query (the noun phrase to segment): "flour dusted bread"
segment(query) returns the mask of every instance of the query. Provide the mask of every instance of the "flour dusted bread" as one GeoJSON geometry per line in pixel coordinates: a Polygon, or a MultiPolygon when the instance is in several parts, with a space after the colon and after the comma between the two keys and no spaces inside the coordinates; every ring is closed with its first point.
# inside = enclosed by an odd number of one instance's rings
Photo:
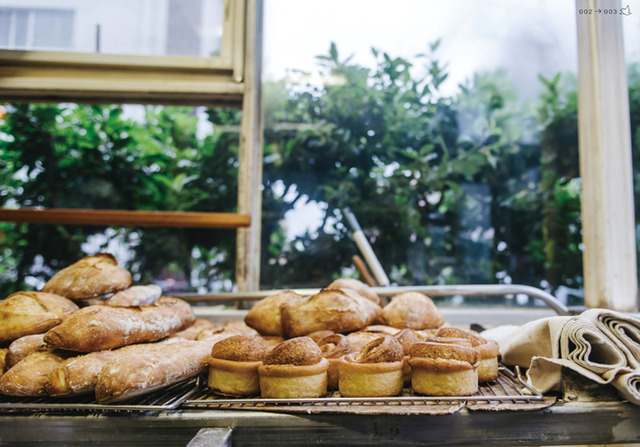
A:
{"type": "Polygon", "coordinates": [[[118,402],[148,393],[197,375],[205,371],[213,343],[209,340],[195,341],[177,339],[156,344],[143,352],[130,353],[108,363],[100,372],[95,387],[96,400],[100,403],[118,402]]]}
{"type": "Polygon", "coordinates": [[[285,304],[302,301],[302,296],[290,290],[284,290],[266,297],[255,303],[244,318],[244,322],[249,326],[253,328],[263,335],[280,336],[284,335],[281,319],[281,307],[285,304]]]}
{"type": "Polygon", "coordinates": [[[154,305],[133,307],[88,306],[75,312],[67,318],[58,326],[48,331],[44,338],[46,343],[55,348],[81,352],[92,352],[115,348],[134,343],[146,342],[159,340],[188,327],[194,323],[195,319],[193,310],[187,302],[173,297],[161,297],[154,305]]]}
{"type": "Polygon", "coordinates": [[[399,328],[408,328],[418,330],[437,328],[441,327],[445,322],[444,318],[430,298],[422,293],[414,292],[406,292],[393,297],[389,304],[383,308],[381,319],[384,324],[399,328]]]}
{"type": "Polygon", "coordinates": [[[427,395],[438,396],[461,396],[474,394],[478,389],[478,382],[477,371],[479,356],[473,348],[454,344],[447,344],[428,342],[420,342],[413,345],[410,351],[410,361],[412,378],[411,385],[414,392],[427,395]]]}
{"type": "Polygon", "coordinates": [[[5,372],[0,379],[0,393],[13,396],[35,396],[46,395],[46,391],[45,386],[49,376],[66,357],[59,352],[49,351],[51,352],[33,352],[25,358],[5,372]]]}
{"type": "Polygon", "coordinates": [[[64,317],[79,309],[77,305],[62,296],[54,294],[41,292],[16,292],[3,300],[0,304],[0,342],[9,342],[26,335],[42,333],[60,324],[64,317]]]}
{"type": "Polygon", "coordinates": [[[43,339],[45,334],[35,334],[31,335],[27,335],[13,341],[9,346],[6,362],[8,368],[13,366],[33,352],[40,351],[50,351],[51,349],[46,344],[43,339]]]}
{"type": "MultiPolygon", "coordinates": [[[[116,350],[103,351],[95,352],[66,359],[56,366],[46,379],[45,388],[47,394],[54,397],[86,394],[94,392],[98,376],[103,367],[118,357],[121,353],[116,350]]],[[[141,345],[134,345],[137,347],[143,346],[141,345]]]]}
{"type": "Polygon", "coordinates": [[[223,395],[240,396],[258,394],[260,390],[258,368],[269,351],[272,347],[259,336],[252,336],[236,335],[217,342],[212,348],[209,368],[208,385],[213,391],[223,395]]]}
{"type": "Polygon", "coordinates": [[[372,341],[356,354],[350,354],[341,359],[339,366],[339,392],[344,397],[382,397],[397,396],[403,389],[403,352],[401,344],[391,336],[384,335],[379,337],[372,341]]]}
{"type": "Polygon", "coordinates": [[[264,359],[263,364],[258,367],[261,395],[266,398],[308,398],[319,397],[327,393],[327,378],[328,360],[322,356],[321,350],[311,338],[303,336],[286,340],[274,347],[264,359]]]}
{"type": "Polygon", "coordinates": [[[128,288],[117,292],[103,302],[104,305],[113,306],[122,306],[127,307],[153,304],[162,294],[162,289],[153,283],[148,285],[139,285],[128,287],[128,288]]]}
{"type": "Polygon", "coordinates": [[[79,300],[96,297],[112,293],[128,288],[132,281],[131,274],[125,269],[119,266],[114,256],[107,253],[98,253],[94,255],[87,256],[57,272],[45,285],[42,290],[44,292],[57,294],[73,300],[79,300]]]}
{"type": "Polygon", "coordinates": [[[349,289],[324,289],[319,292],[301,301],[284,305],[281,310],[282,316],[282,326],[287,337],[291,338],[306,335],[321,330],[329,330],[339,333],[356,331],[377,321],[381,312],[380,306],[349,289]]]}

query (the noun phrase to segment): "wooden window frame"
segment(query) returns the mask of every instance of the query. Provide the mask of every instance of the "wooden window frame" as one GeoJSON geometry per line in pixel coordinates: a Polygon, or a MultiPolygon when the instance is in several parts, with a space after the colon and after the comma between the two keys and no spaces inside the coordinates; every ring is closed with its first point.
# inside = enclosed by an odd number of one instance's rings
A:
{"type": "Polygon", "coordinates": [[[576,0],[576,13],[578,40],[578,108],[580,167],[582,183],[582,221],[585,306],[595,308],[607,308],[622,311],[634,312],[638,310],[638,290],[630,122],[628,90],[623,44],[621,0],[576,0]],[[616,10],[619,14],[603,14],[605,10],[616,10]]]}
{"type": "Polygon", "coordinates": [[[31,209],[0,209],[0,219],[6,221],[60,224],[226,228],[237,228],[236,285],[239,291],[250,291],[259,289],[261,200],[262,144],[261,90],[262,0],[225,0],[221,57],[205,58],[174,56],[138,56],[10,50],[0,50],[0,97],[2,101],[25,102],[131,103],[223,107],[234,107],[243,110],[239,145],[238,204],[236,213],[205,213],[110,210],[31,209]]]}

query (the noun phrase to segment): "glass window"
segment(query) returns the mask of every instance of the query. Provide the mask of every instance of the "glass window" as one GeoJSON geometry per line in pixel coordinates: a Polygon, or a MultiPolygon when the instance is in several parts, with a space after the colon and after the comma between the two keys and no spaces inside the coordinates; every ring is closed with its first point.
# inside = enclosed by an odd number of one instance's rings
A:
{"type": "Polygon", "coordinates": [[[582,301],[580,194],[577,142],[576,80],[577,50],[574,2],[496,0],[488,2],[461,0],[449,2],[403,0],[391,5],[385,1],[317,2],[313,4],[279,0],[266,0],[264,40],[265,182],[262,287],[322,286],[341,274],[357,275],[351,257],[358,253],[342,210],[351,208],[393,284],[519,283],[544,288],[571,305],[582,301]]]}
{"type": "Polygon", "coordinates": [[[221,54],[224,12],[222,0],[112,0],[108,2],[97,0],[63,0],[31,2],[28,9],[21,0],[0,0],[0,20],[8,26],[0,26],[0,48],[12,49],[62,50],[75,52],[157,56],[173,55],[207,57],[221,54]]]}

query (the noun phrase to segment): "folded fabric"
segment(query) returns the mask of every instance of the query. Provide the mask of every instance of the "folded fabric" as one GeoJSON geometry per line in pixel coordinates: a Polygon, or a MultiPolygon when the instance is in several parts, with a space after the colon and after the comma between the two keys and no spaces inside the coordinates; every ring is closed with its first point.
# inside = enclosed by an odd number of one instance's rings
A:
{"type": "Polygon", "coordinates": [[[625,398],[635,403],[640,401],[640,321],[621,313],[600,309],[592,309],[580,315],[568,317],[558,316],[533,321],[518,328],[505,331],[484,331],[483,337],[495,339],[499,344],[503,364],[527,368],[527,379],[532,386],[542,393],[552,390],[559,390],[562,382],[562,368],[568,368],[600,384],[613,384],[625,398]]]}

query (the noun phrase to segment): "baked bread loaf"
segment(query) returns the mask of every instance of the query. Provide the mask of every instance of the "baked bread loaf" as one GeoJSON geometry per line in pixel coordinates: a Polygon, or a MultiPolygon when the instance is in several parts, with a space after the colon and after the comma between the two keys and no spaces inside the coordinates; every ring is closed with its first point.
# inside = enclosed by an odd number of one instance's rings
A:
{"type": "Polygon", "coordinates": [[[55,294],[39,292],[16,292],[0,302],[0,322],[0,342],[9,342],[26,335],[43,333],[61,323],[63,318],[77,310],[78,306],[66,298],[55,294]]]}
{"type": "Polygon", "coordinates": [[[170,336],[170,338],[179,338],[187,340],[196,340],[200,333],[205,330],[211,330],[212,333],[215,333],[215,331],[222,332],[223,329],[222,326],[216,325],[210,321],[205,319],[196,319],[194,324],[181,331],[175,333],[170,336]]]}
{"type": "Polygon", "coordinates": [[[318,293],[298,302],[293,302],[282,306],[281,310],[283,331],[288,338],[303,336],[321,330],[329,330],[339,333],[356,331],[377,321],[381,312],[380,306],[349,289],[323,289],[318,293]]]}
{"type": "MultiPolygon", "coordinates": [[[[122,354],[119,350],[108,350],[104,351],[95,352],[67,359],[60,363],[56,367],[47,378],[45,385],[46,392],[51,396],[56,397],[94,393],[98,376],[102,368],[122,354]]],[[[141,352],[143,352],[142,345],[133,345],[141,352]]]]}
{"type": "Polygon", "coordinates": [[[13,341],[9,346],[6,361],[6,366],[9,368],[13,366],[33,352],[40,351],[48,351],[53,350],[47,346],[43,339],[45,334],[34,334],[32,335],[27,335],[13,341]]]}
{"type": "Polygon", "coordinates": [[[56,351],[48,351],[46,352],[33,352],[18,363],[6,371],[0,378],[0,393],[13,396],[37,396],[46,395],[46,391],[45,387],[48,377],[64,359],[63,354],[56,351]]]}
{"type": "Polygon", "coordinates": [[[110,349],[135,343],[156,341],[191,326],[195,320],[193,310],[187,302],[173,297],[161,297],[157,302],[150,306],[127,307],[91,306],[83,308],[75,312],[65,319],[61,324],[50,330],[45,334],[44,341],[50,346],[55,348],[81,352],[92,352],[110,349]]]}
{"type": "Polygon", "coordinates": [[[175,339],[161,343],[157,343],[147,351],[143,353],[130,353],[119,357],[102,368],[97,380],[95,388],[96,400],[101,403],[119,402],[134,397],[149,393],[197,375],[206,370],[208,360],[210,356],[212,345],[211,341],[194,341],[175,339]]]}
{"type": "Polygon", "coordinates": [[[285,341],[274,347],[263,360],[263,364],[258,367],[261,395],[265,398],[313,398],[323,396],[327,391],[327,371],[329,363],[316,343],[310,337],[297,337],[285,341]]]}
{"type": "Polygon", "coordinates": [[[73,300],[79,300],[96,297],[112,293],[128,288],[132,281],[131,274],[125,269],[119,266],[114,256],[107,253],[97,253],[97,254],[85,257],[56,273],[45,285],[42,290],[44,292],[57,294],[73,300]]]}
{"type": "Polygon", "coordinates": [[[127,307],[153,304],[162,294],[162,289],[153,283],[148,285],[138,285],[129,287],[114,294],[103,302],[104,305],[113,306],[120,306],[127,307]]]}
{"type": "Polygon", "coordinates": [[[360,295],[379,305],[381,304],[381,300],[378,294],[370,287],[366,284],[356,279],[345,277],[334,280],[328,285],[326,289],[348,289],[353,290],[360,295]]]}
{"type": "Polygon", "coordinates": [[[260,336],[252,336],[236,335],[217,342],[212,348],[209,366],[208,386],[215,392],[222,395],[241,396],[259,394],[260,388],[258,368],[271,348],[260,336]]]}
{"type": "Polygon", "coordinates": [[[411,366],[411,385],[414,392],[421,394],[436,396],[462,396],[474,394],[478,389],[477,369],[478,363],[478,354],[473,348],[452,344],[446,344],[426,342],[414,343],[411,349],[409,362],[411,366]]]}
{"type": "Polygon", "coordinates": [[[300,295],[292,291],[286,290],[274,294],[264,298],[253,305],[244,318],[244,322],[250,327],[255,329],[262,335],[283,336],[284,332],[282,327],[281,316],[281,306],[288,303],[298,302],[304,299],[300,295]]]}
{"type": "Polygon", "coordinates": [[[463,339],[468,341],[471,345],[479,354],[479,364],[477,372],[479,383],[485,383],[497,379],[499,375],[499,365],[498,360],[499,350],[499,346],[497,342],[493,340],[489,340],[485,339],[473,332],[451,327],[446,327],[439,330],[437,336],[441,338],[463,339]]]}
{"type": "Polygon", "coordinates": [[[332,334],[324,337],[317,342],[322,352],[322,354],[329,362],[327,373],[328,384],[327,385],[328,390],[333,390],[338,389],[339,375],[338,366],[341,358],[354,352],[354,349],[344,335],[340,334],[332,334]]]}
{"type": "Polygon", "coordinates": [[[0,377],[2,376],[7,368],[6,365],[7,362],[8,348],[0,348],[0,377]]]}
{"type": "Polygon", "coordinates": [[[416,330],[439,328],[446,322],[444,318],[430,298],[422,293],[414,292],[406,292],[395,296],[391,299],[390,303],[383,308],[381,319],[382,323],[391,326],[399,328],[408,328],[416,330]]]}
{"type": "Polygon", "coordinates": [[[358,354],[350,354],[342,358],[339,364],[339,390],[342,397],[386,397],[399,395],[403,388],[403,353],[401,344],[391,336],[382,336],[367,344],[358,354]]]}

